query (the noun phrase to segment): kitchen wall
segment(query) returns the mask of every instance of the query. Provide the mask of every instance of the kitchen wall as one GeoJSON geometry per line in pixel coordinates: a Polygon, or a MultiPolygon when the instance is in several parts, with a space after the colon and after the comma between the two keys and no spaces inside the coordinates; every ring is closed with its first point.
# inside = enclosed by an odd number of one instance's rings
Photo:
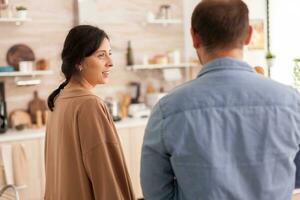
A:
{"type": "Polygon", "coordinates": [[[79,11],[79,18],[78,20],[80,24],[92,24],[100,27],[106,31],[110,37],[111,41],[115,69],[111,77],[111,81],[108,87],[98,87],[95,91],[101,94],[105,89],[105,92],[114,91],[110,86],[119,87],[120,91],[125,85],[119,83],[124,83],[133,80],[144,83],[144,90],[148,83],[154,82],[168,90],[180,82],[171,83],[163,81],[161,70],[147,70],[135,72],[130,72],[125,70],[126,62],[126,52],[127,42],[131,40],[135,64],[142,64],[145,56],[150,58],[158,54],[163,54],[176,49],[180,50],[181,54],[181,58],[183,58],[184,48],[183,23],[164,26],[160,24],[147,24],[147,13],[151,12],[156,15],[159,10],[160,5],[165,4],[170,4],[173,18],[183,19],[183,0],[163,0],[159,1],[139,0],[132,0],[128,1],[120,0],[106,0],[102,1],[86,0],[80,2],[78,7],[79,11]]]}
{"type": "MultiPolygon", "coordinates": [[[[185,31],[184,35],[185,41],[185,54],[188,59],[192,59],[197,57],[194,49],[193,48],[190,33],[190,27],[191,15],[193,11],[195,6],[201,1],[197,0],[184,0],[184,7],[185,7],[184,11],[185,25],[184,29],[185,31]]],[[[249,9],[249,18],[252,20],[257,20],[257,19],[261,20],[266,21],[266,5],[265,0],[245,0],[244,2],[246,3],[249,9]]],[[[264,49],[260,49],[256,50],[250,49],[249,50],[247,46],[245,48],[244,57],[245,59],[250,65],[255,66],[261,66],[266,67],[266,63],[265,58],[266,48],[264,49]]],[[[266,25],[264,22],[264,27],[266,31],[266,25]]],[[[266,46],[266,38],[265,40],[265,48],[266,46]]]]}
{"type": "MultiPolygon", "coordinates": [[[[108,85],[102,86],[98,86],[94,91],[101,96],[112,95],[118,91],[126,89],[126,84],[130,81],[143,81],[144,85],[153,80],[157,85],[162,84],[165,88],[170,88],[179,82],[174,83],[162,82],[161,71],[157,70],[138,72],[125,71],[125,56],[128,39],[132,41],[132,45],[135,63],[140,64],[144,55],[152,56],[159,53],[164,53],[170,50],[179,49],[182,53],[184,44],[183,35],[183,24],[167,26],[146,24],[146,15],[147,11],[157,12],[160,4],[171,4],[174,16],[182,19],[183,13],[181,0],[165,0],[156,2],[145,0],[132,0],[128,1],[119,0],[104,1],[92,1],[97,3],[98,14],[96,19],[97,23],[92,23],[107,31],[110,36],[112,46],[114,62],[114,71],[111,77],[111,81],[108,85]]],[[[33,21],[27,22],[20,26],[10,23],[0,23],[0,65],[6,65],[6,52],[13,44],[22,43],[29,45],[34,51],[37,58],[47,58],[50,62],[50,69],[54,71],[54,75],[41,77],[43,82],[40,86],[20,87],[16,87],[14,83],[14,78],[0,78],[0,81],[5,81],[6,85],[6,96],[8,112],[18,108],[26,108],[29,101],[32,99],[34,90],[38,90],[41,97],[45,99],[53,89],[57,87],[62,78],[60,71],[60,55],[64,39],[68,31],[75,23],[77,17],[76,0],[41,0],[37,1],[31,0],[9,0],[15,5],[23,5],[29,8],[29,16],[33,21]]]]}
{"type": "Polygon", "coordinates": [[[32,22],[27,22],[20,26],[17,26],[13,23],[0,23],[0,65],[6,65],[6,52],[11,46],[18,43],[22,43],[26,44],[32,48],[37,58],[47,58],[50,62],[50,67],[55,73],[54,75],[41,77],[42,81],[42,84],[38,86],[22,87],[16,87],[14,83],[14,78],[0,78],[0,81],[5,81],[6,87],[6,96],[8,111],[18,108],[26,108],[28,103],[33,97],[33,91],[37,89],[43,98],[46,98],[50,92],[56,87],[61,78],[59,73],[60,67],[60,54],[62,46],[62,43],[69,28],[73,26],[74,22],[74,7],[73,0],[50,0],[52,1],[42,0],[37,1],[33,0],[10,0],[11,3],[15,5],[25,5],[29,10],[29,17],[32,18],[32,22]]]}
{"type": "MultiPolygon", "coordinates": [[[[96,14],[91,12],[85,12],[85,16],[81,15],[79,21],[77,15],[76,0],[42,0],[38,1],[30,0],[9,0],[15,5],[25,5],[29,10],[29,16],[33,20],[20,26],[10,23],[0,23],[0,65],[6,65],[6,52],[13,44],[24,43],[33,48],[37,58],[47,58],[50,62],[50,68],[54,71],[54,75],[41,77],[43,82],[40,86],[16,87],[14,83],[14,78],[0,78],[0,81],[5,81],[8,112],[18,108],[26,108],[28,103],[32,98],[33,91],[38,90],[41,96],[45,99],[53,89],[57,87],[62,78],[60,74],[60,53],[64,39],[68,31],[77,21],[84,23],[84,19],[95,19],[91,23],[100,27],[107,31],[111,39],[115,67],[109,85],[99,86],[94,91],[101,96],[113,95],[117,92],[125,90],[128,81],[139,81],[144,83],[144,89],[148,82],[154,82],[163,86],[168,90],[180,82],[171,83],[163,81],[161,70],[153,70],[132,72],[125,70],[125,58],[127,41],[131,39],[135,63],[141,65],[144,55],[150,56],[176,49],[180,49],[182,59],[191,59],[196,58],[195,51],[192,46],[189,33],[190,21],[190,16],[194,7],[200,0],[163,0],[159,1],[139,0],[124,1],[120,0],[86,0],[80,2],[94,2],[96,14]],[[156,13],[161,4],[172,4],[173,17],[184,19],[184,23],[170,26],[152,25],[146,23],[146,16],[148,11],[156,13]]],[[[293,19],[297,19],[297,0],[290,0],[290,4],[286,4],[278,0],[271,2],[271,46],[278,59],[274,69],[274,79],[288,84],[292,82],[291,77],[293,63],[290,60],[300,51],[297,39],[300,30],[292,23],[288,23],[293,19]]],[[[250,10],[250,19],[266,19],[266,6],[265,1],[257,0],[246,0],[250,10]]],[[[264,57],[267,50],[252,50],[245,48],[245,59],[253,66],[257,65],[266,66],[264,57]]],[[[193,77],[200,69],[196,68],[193,77]]]]}
{"type": "Polygon", "coordinates": [[[293,84],[293,70],[294,64],[293,60],[296,58],[300,58],[300,27],[297,22],[300,20],[300,14],[299,10],[300,6],[300,0],[289,0],[285,1],[277,0],[270,0],[270,19],[271,47],[271,51],[276,55],[276,59],[275,64],[273,70],[273,78],[281,82],[288,84],[293,84]]]}

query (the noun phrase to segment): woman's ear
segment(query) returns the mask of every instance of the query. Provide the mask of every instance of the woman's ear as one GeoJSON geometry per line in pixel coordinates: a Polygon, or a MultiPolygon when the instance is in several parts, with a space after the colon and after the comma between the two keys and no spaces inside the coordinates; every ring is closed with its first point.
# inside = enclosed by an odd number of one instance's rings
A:
{"type": "Polygon", "coordinates": [[[83,69],[83,68],[82,64],[76,64],[76,68],[80,73],[83,69]]]}

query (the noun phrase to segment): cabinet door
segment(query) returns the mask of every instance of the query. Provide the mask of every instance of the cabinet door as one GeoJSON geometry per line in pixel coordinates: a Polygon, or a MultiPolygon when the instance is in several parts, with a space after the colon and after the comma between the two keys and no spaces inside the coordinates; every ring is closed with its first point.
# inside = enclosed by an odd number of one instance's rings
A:
{"type": "Polygon", "coordinates": [[[16,186],[21,188],[17,191],[19,191],[20,199],[23,200],[39,200],[43,199],[44,193],[44,182],[45,178],[44,171],[44,161],[42,157],[43,153],[43,147],[39,138],[34,140],[28,140],[8,143],[4,143],[12,145],[12,161],[14,181],[16,186]]]}
{"type": "Polygon", "coordinates": [[[28,187],[23,190],[20,190],[21,197],[24,197],[20,199],[30,199],[34,200],[37,199],[41,199],[43,196],[42,181],[43,171],[42,165],[44,161],[42,159],[43,149],[41,149],[40,140],[30,140],[26,141],[23,141],[22,144],[24,146],[25,152],[27,159],[27,171],[28,177],[26,186],[28,187]]]}
{"type": "Polygon", "coordinates": [[[118,131],[118,135],[120,140],[123,152],[125,159],[126,164],[130,175],[131,177],[131,170],[130,153],[130,129],[128,128],[122,128],[117,130],[118,131]]]}
{"type": "Polygon", "coordinates": [[[41,171],[40,172],[40,176],[39,183],[41,187],[41,194],[42,199],[44,199],[45,189],[45,138],[43,138],[39,140],[40,151],[39,152],[41,153],[39,157],[40,158],[40,162],[38,163],[40,167],[41,171]]]}
{"type": "Polygon", "coordinates": [[[135,128],[131,128],[130,135],[130,162],[132,166],[131,169],[132,178],[132,182],[135,192],[137,198],[141,198],[143,197],[140,183],[140,169],[141,155],[141,151],[143,142],[145,127],[137,127],[135,128]]]}
{"type": "Polygon", "coordinates": [[[134,192],[137,198],[142,198],[142,192],[140,184],[140,167],[141,153],[141,149],[143,141],[145,127],[143,125],[142,127],[130,128],[124,128],[118,129],[118,133],[121,143],[125,158],[128,170],[131,180],[133,186],[134,192]]]}

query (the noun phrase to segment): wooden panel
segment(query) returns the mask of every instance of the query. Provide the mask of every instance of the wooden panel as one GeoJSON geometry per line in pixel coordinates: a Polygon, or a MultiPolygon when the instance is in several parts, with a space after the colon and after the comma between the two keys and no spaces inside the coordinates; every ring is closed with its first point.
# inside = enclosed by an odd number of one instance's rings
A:
{"type": "Polygon", "coordinates": [[[143,141],[145,127],[143,125],[142,127],[118,129],[118,134],[120,138],[122,146],[126,161],[127,166],[132,183],[135,194],[137,198],[141,198],[143,197],[141,188],[140,183],[140,167],[141,153],[141,149],[143,141]]]}
{"type": "Polygon", "coordinates": [[[131,128],[130,135],[130,143],[131,141],[130,150],[130,162],[132,166],[131,168],[132,180],[133,186],[135,190],[135,193],[137,198],[141,198],[143,197],[140,182],[140,168],[141,156],[141,152],[143,141],[145,127],[139,127],[135,128],[131,128]]]}
{"type": "Polygon", "coordinates": [[[1,143],[0,145],[7,144],[11,144],[13,149],[13,167],[15,184],[20,184],[16,186],[27,186],[23,189],[20,189],[19,192],[21,200],[39,200],[43,199],[44,193],[44,186],[45,186],[44,182],[45,180],[43,162],[44,164],[43,157],[43,139],[39,140],[29,140],[16,142],[6,143],[1,143]]]}
{"type": "Polygon", "coordinates": [[[130,168],[131,170],[130,153],[130,144],[131,146],[130,139],[131,141],[130,134],[130,129],[128,128],[122,128],[117,130],[120,140],[122,148],[126,163],[129,172],[131,175],[130,168]]]}

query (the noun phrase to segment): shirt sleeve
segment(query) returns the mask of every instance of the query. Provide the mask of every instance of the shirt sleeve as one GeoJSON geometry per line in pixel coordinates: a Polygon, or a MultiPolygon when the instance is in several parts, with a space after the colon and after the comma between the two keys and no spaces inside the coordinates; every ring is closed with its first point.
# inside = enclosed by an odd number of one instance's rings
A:
{"type": "Polygon", "coordinates": [[[108,199],[126,199],[130,200],[134,199],[133,191],[120,144],[113,123],[108,115],[105,105],[101,104],[98,100],[93,100],[95,101],[86,102],[80,111],[78,119],[78,125],[82,150],[84,167],[91,183],[95,199],[97,200],[108,199]]]}
{"type": "Polygon", "coordinates": [[[170,160],[170,156],[167,152],[164,144],[163,131],[163,118],[159,103],[154,108],[146,128],[142,149],[141,168],[141,184],[143,192],[144,198],[148,200],[167,200],[176,199],[177,187],[176,181],[171,165],[170,160]]]}

